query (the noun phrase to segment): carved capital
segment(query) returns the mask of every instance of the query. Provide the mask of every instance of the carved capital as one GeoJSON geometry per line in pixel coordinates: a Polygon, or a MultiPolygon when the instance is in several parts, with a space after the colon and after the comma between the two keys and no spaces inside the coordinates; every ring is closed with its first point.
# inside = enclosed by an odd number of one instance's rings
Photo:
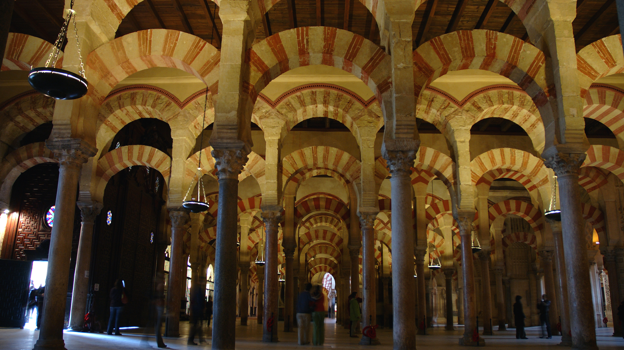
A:
{"type": "Polygon", "coordinates": [[[490,256],[490,250],[483,249],[477,254],[479,258],[482,262],[489,262],[490,256]]]}
{"type": "Polygon", "coordinates": [[[172,210],[169,214],[170,216],[172,228],[181,228],[188,224],[190,221],[190,216],[188,212],[187,211],[179,210],[172,210]]]}
{"type": "Polygon", "coordinates": [[[282,218],[281,213],[281,208],[264,208],[261,215],[265,224],[265,227],[268,232],[271,229],[277,230],[279,222],[281,222],[282,218]]]}
{"type": "Polygon", "coordinates": [[[558,152],[544,159],[544,163],[547,167],[552,169],[558,177],[563,176],[573,175],[577,175],[580,167],[584,161],[586,157],[586,153],[564,153],[558,152]]]}
{"type": "Polygon", "coordinates": [[[238,179],[238,176],[242,171],[248,160],[248,153],[243,149],[213,149],[211,153],[215,160],[215,167],[217,170],[217,176],[219,180],[224,179],[238,179]]]}
{"type": "Polygon", "coordinates": [[[378,213],[374,212],[359,212],[358,215],[360,219],[361,230],[362,229],[371,229],[374,227],[374,223],[378,213]]]}
{"type": "Polygon", "coordinates": [[[82,223],[94,223],[95,219],[100,212],[103,206],[101,203],[97,202],[87,203],[89,202],[78,202],[77,205],[81,211],[82,223]]]}
{"type": "Polygon", "coordinates": [[[412,173],[411,169],[414,165],[416,150],[398,151],[392,151],[386,150],[383,155],[387,163],[387,165],[393,177],[400,176],[408,176],[412,173]]]}
{"type": "Polygon", "coordinates": [[[426,251],[427,253],[426,248],[422,247],[423,248],[419,247],[414,250],[415,260],[416,258],[416,264],[423,264],[425,261],[426,251]]]}
{"type": "Polygon", "coordinates": [[[443,269],[444,274],[446,279],[451,279],[454,272],[454,269],[452,268],[447,268],[443,269]]]}
{"type": "Polygon", "coordinates": [[[474,221],[475,216],[475,212],[473,211],[458,211],[457,218],[456,220],[458,224],[460,230],[460,234],[463,235],[470,235],[472,230],[472,224],[474,221]]]}
{"type": "Polygon", "coordinates": [[[88,158],[93,156],[97,153],[97,149],[81,139],[57,139],[46,141],[46,147],[54,153],[54,157],[58,160],[60,165],[64,167],[79,169],[81,168],[82,164],[87,162],[88,158]]]}
{"type": "Polygon", "coordinates": [[[285,246],[283,246],[284,250],[285,259],[293,259],[294,257],[295,247],[285,246]]]}
{"type": "Polygon", "coordinates": [[[540,250],[539,253],[539,255],[543,262],[550,263],[552,263],[552,260],[554,255],[554,251],[548,250],[540,250]]]}
{"type": "Polygon", "coordinates": [[[349,252],[349,256],[350,254],[351,259],[356,259],[359,257],[360,249],[361,246],[354,246],[350,245],[348,246],[349,252]]]}

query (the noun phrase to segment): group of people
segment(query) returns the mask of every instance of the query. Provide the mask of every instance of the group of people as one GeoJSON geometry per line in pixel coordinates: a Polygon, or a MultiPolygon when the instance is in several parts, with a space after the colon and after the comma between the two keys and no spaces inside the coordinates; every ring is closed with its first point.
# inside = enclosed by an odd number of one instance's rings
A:
{"type": "Polygon", "coordinates": [[[310,343],[310,324],[313,320],[313,337],[312,341],[313,345],[323,345],[325,336],[324,320],[328,309],[328,298],[324,290],[321,285],[313,285],[310,283],[306,283],[304,291],[299,294],[297,301],[298,345],[305,345],[310,343]]]}
{"type": "MultiPolygon", "coordinates": [[[[551,303],[546,294],[543,294],[540,303],[536,304],[539,311],[539,317],[541,329],[541,333],[540,338],[552,339],[551,327],[549,315],[549,311],[551,303]]],[[[522,297],[518,294],[515,299],[516,301],[513,306],[514,319],[516,328],[516,339],[527,339],[525,329],[525,319],[526,317],[523,311],[523,306],[521,302],[522,297]]]]}
{"type": "Polygon", "coordinates": [[[36,309],[37,312],[36,327],[38,330],[40,327],[43,310],[43,304],[45,293],[45,286],[40,286],[39,288],[35,288],[31,280],[30,290],[28,296],[27,315],[29,319],[32,315],[32,311],[36,309]]]}

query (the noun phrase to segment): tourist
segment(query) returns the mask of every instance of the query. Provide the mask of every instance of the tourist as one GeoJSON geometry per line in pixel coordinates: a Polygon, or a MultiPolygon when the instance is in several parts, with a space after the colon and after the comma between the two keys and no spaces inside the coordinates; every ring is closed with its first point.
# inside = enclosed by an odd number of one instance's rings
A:
{"type": "Polygon", "coordinates": [[[520,301],[522,297],[519,295],[516,296],[516,301],[513,306],[513,310],[516,329],[516,339],[528,339],[524,330],[525,324],[524,320],[525,316],[523,311],[523,307],[520,301]]]}
{"type": "Polygon", "coordinates": [[[537,306],[540,313],[540,319],[541,333],[540,338],[552,339],[551,328],[550,329],[549,308],[552,302],[548,299],[546,294],[543,294],[541,302],[537,306]]]}
{"type": "Polygon", "coordinates": [[[354,292],[349,295],[349,305],[350,321],[351,325],[350,330],[350,337],[358,338],[357,331],[357,325],[360,321],[361,317],[361,313],[357,298],[357,292],[354,292]]]}
{"type": "Polygon", "coordinates": [[[125,301],[127,302],[123,285],[121,280],[118,278],[115,282],[113,287],[110,292],[110,313],[108,325],[107,330],[107,335],[112,335],[113,327],[113,322],[114,324],[115,335],[122,335],[119,330],[119,318],[125,301]]]}
{"type": "Polygon", "coordinates": [[[324,341],[324,319],[326,314],[327,306],[327,300],[322,290],[322,285],[315,285],[312,290],[311,295],[314,301],[314,310],[312,314],[314,328],[313,339],[313,345],[323,345],[324,341]]]}
{"type": "Polygon", "coordinates": [[[213,302],[212,297],[209,297],[207,302],[206,303],[205,313],[207,322],[207,327],[210,327],[211,319],[213,312],[213,302]]]}
{"type": "Polygon", "coordinates": [[[205,298],[204,291],[197,286],[193,286],[191,290],[191,297],[190,295],[191,306],[190,331],[187,343],[189,345],[198,345],[194,341],[195,335],[197,334],[199,339],[199,343],[203,343],[202,323],[204,312],[205,304],[205,298]]]}
{"type": "Polygon", "coordinates": [[[310,291],[313,286],[309,283],[305,283],[305,290],[300,293],[298,297],[296,306],[298,329],[298,345],[305,345],[310,343],[310,324],[312,319],[312,315],[314,302],[311,296],[310,291]]]}

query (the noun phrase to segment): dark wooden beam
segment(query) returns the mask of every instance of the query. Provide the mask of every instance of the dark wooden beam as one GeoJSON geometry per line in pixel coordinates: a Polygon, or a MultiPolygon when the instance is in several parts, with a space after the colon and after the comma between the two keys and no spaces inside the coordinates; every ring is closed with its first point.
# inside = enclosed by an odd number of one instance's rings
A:
{"type": "Polygon", "coordinates": [[[500,1],[496,0],[489,0],[474,29],[482,29],[487,23],[491,15],[496,7],[496,4],[500,1]]]}
{"type": "Polygon", "coordinates": [[[458,24],[467,4],[467,0],[459,0],[456,6],[446,30],[446,33],[452,32],[456,30],[458,24]]]}
{"type": "Polygon", "coordinates": [[[27,12],[22,9],[19,2],[15,2],[13,11],[33,29],[37,34],[41,38],[53,44],[58,37],[52,35],[47,31],[43,29],[40,25],[29,17],[27,12]]]}
{"type": "Polygon", "coordinates": [[[505,32],[509,26],[511,22],[515,16],[515,14],[512,10],[510,14],[508,17],[501,28],[500,32],[505,33],[505,32]]]}
{"type": "Polygon", "coordinates": [[[599,18],[606,12],[609,7],[613,5],[614,1],[615,0],[607,0],[603,5],[578,32],[574,35],[575,39],[575,40],[579,40],[587,31],[590,27],[594,25],[599,18]]]}
{"type": "Polygon", "coordinates": [[[152,1],[153,0],[146,0],[147,3],[154,16],[162,29],[167,29],[163,21],[155,7],[152,1]]]}
{"type": "Polygon", "coordinates": [[[507,132],[508,129],[515,124],[514,122],[507,120],[506,121],[505,120],[501,126],[501,131],[503,132],[507,132]]]}
{"type": "Polygon", "coordinates": [[[11,0],[0,0],[0,58],[3,58],[5,51],[9,33],[10,32],[11,22],[12,17],[15,3],[15,1],[11,0]]]}
{"type": "Polygon", "coordinates": [[[345,0],[344,18],[344,22],[343,29],[348,31],[350,30],[349,25],[351,14],[351,1],[353,0],[345,0]]]}
{"type": "Polygon", "coordinates": [[[375,42],[374,38],[376,33],[377,25],[375,17],[371,16],[372,17],[371,24],[370,28],[369,35],[368,39],[373,42],[375,42]]]}
{"type": "Polygon", "coordinates": [[[267,27],[268,33],[270,37],[272,35],[271,22],[269,17],[269,13],[267,11],[264,16],[267,27]]]}
{"type": "Polygon", "coordinates": [[[126,16],[135,28],[135,31],[139,31],[143,29],[142,28],[136,17],[131,10],[126,16]]]}
{"type": "Polygon", "coordinates": [[[180,0],[171,0],[174,7],[180,18],[185,31],[189,33],[194,35],[194,33],[186,15],[184,12],[183,8],[179,1],[180,0]]]}
{"type": "Polygon", "coordinates": [[[54,16],[48,6],[44,5],[41,1],[37,0],[34,0],[37,5],[38,6],[45,11],[43,11],[43,12],[46,17],[53,23],[60,28],[62,25],[64,21],[64,12],[60,12],[61,16],[60,18],[54,16]]]}
{"type": "Polygon", "coordinates": [[[615,35],[620,33],[620,27],[619,25],[615,25],[617,26],[610,32],[609,36],[615,35]]]}
{"type": "Polygon", "coordinates": [[[322,26],[322,18],[323,20],[322,11],[322,0],[316,0],[316,25],[318,26],[322,26]]]}
{"type": "Polygon", "coordinates": [[[295,1],[293,0],[287,0],[287,6],[289,14],[289,23],[291,27],[291,29],[297,28],[296,10],[295,1]]]}
{"type": "Polygon", "coordinates": [[[263,30],[264,30],[265,38],[267,38],[272,35],[270,33],[269,23],[267,22],[267,18],[266,14],[261,16],[262,20],[263,30]]]}
{"type": "MultiPolygon", "coordinates": [[[[200,0],[202,1],[206,16],[209,18],[212,24],[213,32],[216,36],[219,43],[219,47],[221,44],[222,39],[217,26],[214,18],[214,14],[211,12],[210,7],[207,1],[208,0],[200,0]]],[[[215,6],[215,13],[216,11],[216,4],[215,6]]]]}
{"type": "Polygon", "coordinates": [[[482,132],[486,131],[487,129],[490,125],[493,120],[492,118],[488,118],[484,120],[479,127],[479,131],[482,132]]]}
{"type": "Polygon", "coordinates": [[[421,21],[419,30],[416,37],[415,44],[415,48],[419,47],[424,36],[428,31],[431,24],[431,21],[434,16],[438,0],[428,0],[422,21],[421,21]]]}
{"type": "Polygon", "coordinates": [[[586,0],[584,0],[577,0],[576,7],[578,10],[581,6],[585,1],[586,0]]]}

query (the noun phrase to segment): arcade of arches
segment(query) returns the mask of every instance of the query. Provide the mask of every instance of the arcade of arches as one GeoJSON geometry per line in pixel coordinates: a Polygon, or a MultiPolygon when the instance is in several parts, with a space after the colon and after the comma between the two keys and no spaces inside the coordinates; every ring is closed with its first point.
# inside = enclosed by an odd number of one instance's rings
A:
{"type": "MultiPolygon", "coordinates": [[[[524,38],[488,29],[450,31],[413,45],[412,28],[416,11],[428,5],[419,0],[352,1],[352,5],[372,13],[375,40],[332,26],[296,27],[266,36],[258,35],[275,0],[215,0],[221,25],[218,46],[192,33],[170,29],[127,30],[125,19],[141,1],[76,0],[78,32],[89,88],[88,95],[76,101],[55,101],[31,90],[26,79],[29,68],[44,65],[52,44],[33,35],[7,32],[0,81],[0,209],[7,209],[1,238],[3,259],[24,260],[47,238],[50,245],[42,325],[35,349],[63,349],[63,328],[81,328],[86,311],[94,311],[107,321],[108,293],[115,278],[123,278],[134,301],[121,319],[127,326],[146,322],[150,290],[154,278],[167,271],[167,336],[179,335],[179,308],[186,284],[207,286],[214,298],[212,349],[235,349],[235,326],[246,325],[252,315],[263,327],[263,341],[278,341],[280,333],[294,331],[294,299],[307,281],[322,282],[327,273],[335,279],[338,324],[348,324],[347,295],[356,290],[362,297],[362,328],[372,323],[392,328],[394,349],[416,349],[418,334],[431,325],[464,326],[463,345],[474,345],[478,315],[485,336],[515,325],[511,305],[518,294],[528,306],[537,304],[542,294],[552,296],[551,323],[561,323],[562,343],[577,349],[596,349],[596,327],[613,327],[614,334],[622,336],[622,325],[617,322],[617,308],[624,295],[624,56],[619,33],[583,46],[573,39],[574,1],[504,1],[497,6],[509,8],[527,33],[524,38]],[[181,207],[188,193],[197,193],[198,163],[210,210],[195,215],[181,207]],[[543,213],[553,205],[561,208],[561,222],[547,220],[543,213]],[[266,315],[281,315],[280,329],[268,326],[266,315]],[[45,212],[55,204],[54,225],[45,225],[45,212]]],[[[71,35],[62,62],[63,69],[79,71],[74,39],[71,35]]],[[[526,307],[527,326],[540,323],[534,307],[526,307]]]]}

